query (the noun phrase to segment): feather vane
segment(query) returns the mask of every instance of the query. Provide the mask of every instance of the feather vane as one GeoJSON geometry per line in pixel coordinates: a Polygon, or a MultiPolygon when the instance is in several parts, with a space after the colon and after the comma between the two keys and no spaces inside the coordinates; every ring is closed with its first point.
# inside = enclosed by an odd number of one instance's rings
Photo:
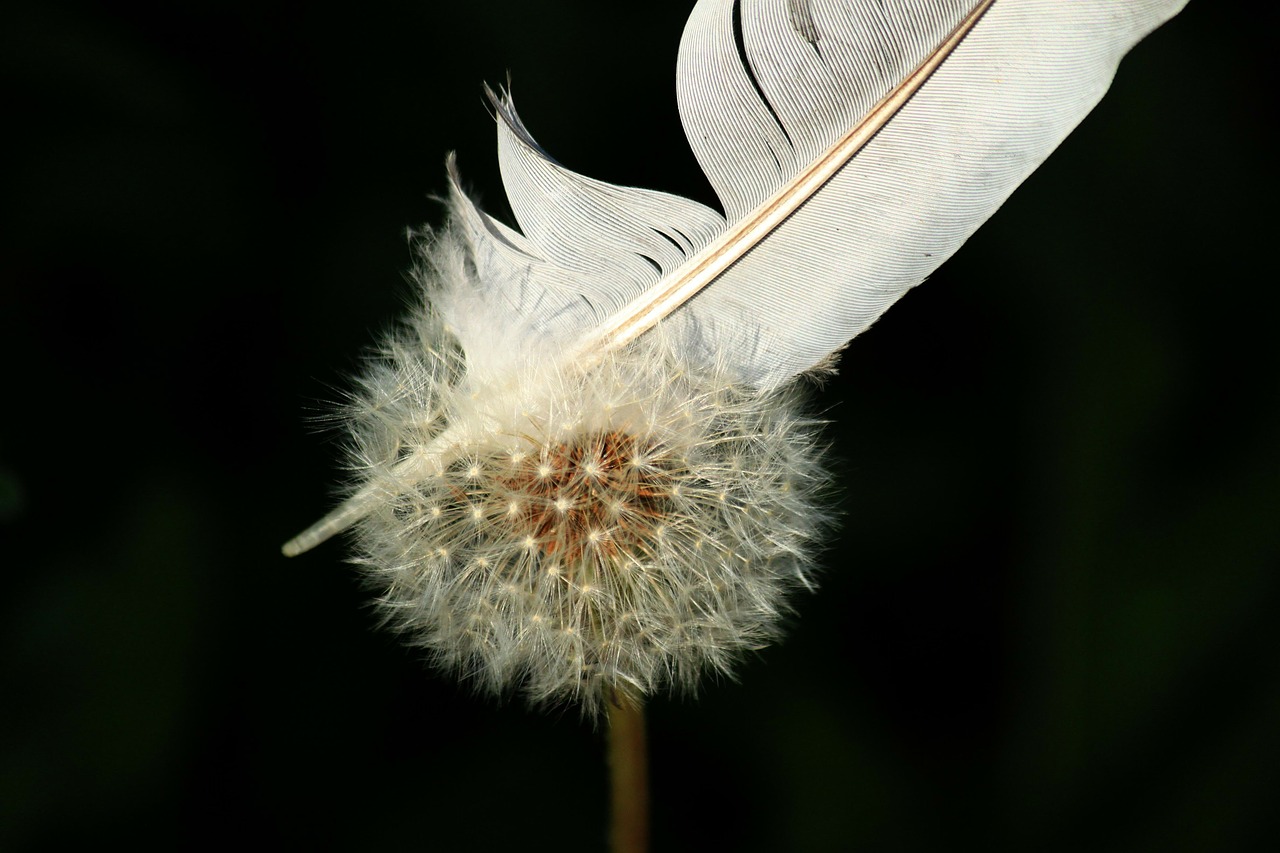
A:
{"type": "MultiPolygon", "coordinates": [[[[649,691],[685,636],[703,637],[699,662],[721,667],[726,656],[769,633],[764,624],[726,615],[711,631],[666,585],[683,557],[713,541],[727,565],[749,564],[740,593],[754,619],[774,611],[783,586],[778,560],[794,562],[794,581],[806,583],[797,531],[810,522],[744,524],[768,490],[740,452],[731,462],[694,444],[641,477],[620,454],[643,439],[668,450],[689,439],[673,401],[652,371],[611,355],[644,334],[638,353],[677,355],[702,399],[734,399],[746,448],[761,423],[786,442],[795,470],[811,470],[805,427],[776,409],[778,388],[825,361],[954,253],[1099,101],[1125,52],[1186,3],[1176,0],[698,0],[682,37],[677,70],[677,99],[689,144],[720,200],[724,213],[680,196],[610,184],[574,173],[544,152],[519,117],[509,94],[491,95],[497,114],[499,166],[519,231],[490,217],[466,196],[450,159],[452,231],[432,245],[428,279],[432,311],[415,320],[419,338],[396,343],[391,372],[371,383],[385,399],[364,413],[378,439],[357,452],[369,475],[344,504],[283,547],[296,555],[370,516],[371,547],[395,587],[420,583],[403,624],[445,625],[454,611],[445,599],[468,584],[484,591],[476,606],[542,618],[560,607],[565,631],[632,631],[635,613],[618,608],[646,595],[669,636],[638,664],[600,657],[623,633],[602,636],[596,651],[514,627],[466,627],[467,659],[487,655],[494,683],[531,666],[528,649],[556,647],[566,668],[545,689],[575,691],[564,672],[593,672],[601,682],[649,691]],[[651,502],[654,482],[687,483],[694,498],[674,487],[665,509],[684,521],[713,515],[750,543],[688,530],[675,539],[648,515],[611,547],[608,529],[564,533],[554,513],[587,513],[565,497],[543,507],[531,535],[525,504],[552,500],[542,478],[559,465],[573,484],[607,475],[651,502]],[[448,548],[423,544],[439,499],[467,495],[441,530],[472,553],[464,567],[448,548]],[[564,553],[574,554],[582,574],[606,578],[562,589],[564,553]],[[543,590],[536,599],[498,583],[497,564],[543,590]],[[619,394],[623,376],[645,376],[650,402],[619,394]],[[576,414],[565,393],[607,401],[605,413],[576,414]],[[466,511],[508,536],[498,544],[466,525],[466,511]],[[738,493],[752,497],[726,516],[709,511],[738,493]],[[628,571],[652,572],[642,560],[668,566],[643,587],[628,571]],[[472,469],[488,471],[492,488],[473,485],[472,469]],[[543,436],[530,450],[516,446],[534,433],[543,436]],[[595,385],[580,378],[603,363],[595,385]],[[528,453],[541,454],[545,464],[528,468],[528,453]]],[[[807,518],[819,475],[809,475],[774,520],[807,518]]],[[[718,581],[695,595],[705,616],[726,587],[718,581]]],[[[631,510],[596,510],[586,521],[617,523],[631,510]]],[[[704,439],[723,428],[707,414],[704,439]]],[[[784,472],[770,484],[793,488],[784,472]]],[[[636,496],[619,492],[619,508],[636,496]]]]}

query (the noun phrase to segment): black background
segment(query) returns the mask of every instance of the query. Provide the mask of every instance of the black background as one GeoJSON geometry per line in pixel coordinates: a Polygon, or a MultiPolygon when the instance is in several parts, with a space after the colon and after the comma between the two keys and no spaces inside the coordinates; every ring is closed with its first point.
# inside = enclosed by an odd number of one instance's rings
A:
{"type": "MultiPolygon", "coordinates": [[[[524,119],[553,156],[586,175],[713,200],[682,140],[673,95],[674,57],[689,3],[475,2],[89,4],[17,2],[0,30],[5,152],[0,169],[0,537],[0,849],[45,851],[125,841],[137,849],[202,849],[244,844],[311,850],[590,850],[602,847],[606,795],[599,733],[576,718],[475,697],[379,632],[340,542],[288,561],[278,545],[328,509],[339,446],[311,423],[409,298],[405,226],[439,220],[447,150],[492,212],[506,213],[480,83],[512,79],[524,119]]],[[[659,698],[651,704],[656,850],[1245,850],[1274,835],[1280,759],[1280,397],[1277,376],[1273,145],[1262,129],[1275,104],[1260,82],[1273,25],[1225,4],[1199,0],[1127,58],[1106,101],[964,250],[851,346],[814,407],[829,413],[844,514],[816,595],[800,598],[786,641],[743,663],[738,683],[708,683],[698,700],[659,698]]]]}

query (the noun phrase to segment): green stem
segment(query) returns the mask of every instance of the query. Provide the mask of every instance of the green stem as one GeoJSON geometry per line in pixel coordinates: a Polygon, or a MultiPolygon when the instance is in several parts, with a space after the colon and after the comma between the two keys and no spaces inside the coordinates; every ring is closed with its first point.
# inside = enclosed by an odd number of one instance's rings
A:
{"type": "Polygon", "coordinates": [[[611,786],[611,853],[644,853],[648,850],[649,824],[648,770],[644,711],[641,701],[618,692],[608,701],[608,757],[611,786]]]}

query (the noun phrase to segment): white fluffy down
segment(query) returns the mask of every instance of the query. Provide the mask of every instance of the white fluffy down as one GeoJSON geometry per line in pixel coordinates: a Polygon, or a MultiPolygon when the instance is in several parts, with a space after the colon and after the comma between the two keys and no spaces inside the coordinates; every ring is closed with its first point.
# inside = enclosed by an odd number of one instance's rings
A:
{"type": "Polygon", "coordinates": [[[814,421],[798,413],[795,385],[765,393],[733,383],[724,370],[686,365],[656,333],[584,371],[568,365],[485,299],[460,239],[449,231],[431,238],[432,265],[417,272],[430,304],[389,340],[358,392],[351,418],[353,462],[379,497],[358,527],[359,556],[389,624],[429,651],[436,662],[497,693],[522,688],[535,703],[575,700],[590,715],[618,691],[633,698],[672,686],[692,690],[705,670],[727,671],[738,652],[759,648],[775,636],[788,592],[807,581],[813,540],[825,522],[817,506],[825,485],[814,421]],[[454,440],[428,469],[407,477],[404,460],[429,449],[447,427],[454,440]]]}

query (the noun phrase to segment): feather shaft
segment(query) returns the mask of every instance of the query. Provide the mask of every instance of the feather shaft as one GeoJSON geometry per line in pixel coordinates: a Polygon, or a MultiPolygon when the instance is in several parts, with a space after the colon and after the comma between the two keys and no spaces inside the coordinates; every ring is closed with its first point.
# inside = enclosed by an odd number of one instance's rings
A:
{"type": "Polygon", "coordinates": [[[368,514],[368,506],[374,495],[374,489],[367,485],[335,509],[284,544],[281,549],[282,554],[287,557],[298,556],[316,547],[352,526],[368,514]]]}
{"type": "MultiPolygon", "coordinates": [[[[297,556],[310,550],[350,528],[368,515],[381,498],[382,492],[375,484],[367,483],[345,500],[336,508],[283,545],[280,551],[287,557],[297,556]]],[[[396,465],[393,473],[395,481],[410,485],[417,483],[441,468],[443,460],[450,451],[461,444],[460,429],[446,428],[428,444],[416,449],[414,453],[396,465]]]]}

